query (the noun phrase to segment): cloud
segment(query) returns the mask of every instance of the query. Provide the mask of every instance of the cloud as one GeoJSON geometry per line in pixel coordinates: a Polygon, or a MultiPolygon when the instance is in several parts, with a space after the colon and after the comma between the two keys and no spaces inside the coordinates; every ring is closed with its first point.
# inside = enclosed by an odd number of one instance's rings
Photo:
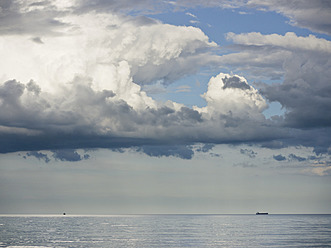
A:
{"type": "Polygon", "coordinates": [[[25,154],[30,157],[31,156],[35,157],[39,160],[43,160],[46,164],[47,163],[51,161],[47,154],[39,152],[33,151],[29,152],[25,154]]]}
{"type": "MultiPolygon", "coordinates": [[[[66,26],[70,27],[70,22],[64,22],[61,17],[70,13],[74,13],[78,15],[89,13],[107,13],[111,12],[116,13],[129,13],[139,15],[149,13],[158,13],[162,11],[191,9],[197,7],[216,7],[232,9],[239,9],[239,13],[247,13],[243,10],[256,9],[266,11],[274,11],[280,13],[289,18],[291,24],[296,25],[310,29],[314,31],[331,34],[330,23],[331,5],[326,1],[321,0],[313,1],[306,0],[302,1],[287,1],[279,0],[270,2],[265,0],[238,0],[234,1],[224,0],[209,0],[205,1],[197,0],[161,1],[149,0],[142,0],[138,1],[132,0],[113,1],[99,0],[92,1],[85,0],[73,1],[57,1],[53,0],[40,2],[34,1],[2,1],[0,4],[0,24],[0,33],[20,33],[43,34],[41,33],[57,34],[61,33],[61,29],[66,26]]],[[[186,12],[187,15],[196,18],[192,13],[186,12]]]]}
{"type": "Polygon", "coordinates": [[[77,0],[76,12],[80,13],[84,13],[92,11],[101,12],[118,12],[122,11],[127,12],[133,11],[138,12],[153,12],[160,7],[161,7],[165,4],[159,3],[154,2],[156,1],[150,0],[141,0],[137,1],[133,0],[124,0],[120,1],[112,0],[97,0],[93,1],[85,0],[79,0],[78,2],[77,0]]]}
{"type": "Polygon", "coordinates": [[[278,155],[274,155],[273,158],[278,161],[285,161],[286,159],[286,157],[280,154],[278,155]]]}
{"type": "Polygon", "coordinates": [[[186,12],[185,14],[193,18],[197,19],[197,16],[189,12],[186,12]]]}
{"type": "Polygon", "coordinates": [[[262,112],[267,106],[265,101],[258,92],[258,91],[248,84],[245,78],[241,77],[237,75],[229,75],[221,73],[215,77],[211,78],[208,84],[208,90],[201,96],[207,101],[207,107],[201,108],[200,111],[210,114],[216,113],[228,116],[229,117],[236,117],[255,118],[259,119],[263,118],[262,112]]]}
{"type": "Polygon", "coordinates": [[[26,87],[27,91],[33,92],[35,95],[39,95],[41,91],[41,89],[39,85],[37,84],[32,80],[31,80],[27,83],[26,87]]]}
{"type": "Polygon", "coordinates": [[[331,62],[330,58],[331,50],[331,42],[311,35],[304,37],[298,36],[293,33],[264,35],[259,33],[238,34],[230,33],[226,37],[235,44],[232,48],[237,52],[223,56],[223,63],[245,70],[261,78],[261,74],[266,78],[277,78],[277,74],[282,81],[281,83],[266,84],[260,83],[256,86],[260,88],[259,93],[264,96],[267,101],[272,102],[279,102],[285,111],[284,116],[273,117],[272,119],[284,127],[290,128],[291,137],[285,140],[280,139],[264,144],[271,148],[276,144],[281,147],[296,145],[301,145],[313,147],[316,154],[327,153],[331,144],[329,139],[325,138],[331,134],[330,125],[331,116],[329,109],[331,108],[330,95],[331,90],[329,81],[331,68],[331,62]]]}
{"type": "MultiPolygon", "coordinates": [[[[212,149],[215,145],[211,144],[207,144],[187,145],[175,145],[169,144],[171,145],[166,145],[146,146],[144,145],[140,147],[136,148],[136,151],[145,153],[147,155],[153,157],[171,157],[169,156],[177,157],[183,159],[192,159],[195,153],[195,152],[199,152],[206,153],[212,150],[212,149]]],[[[219,157],[221,155],[213,153],[210,153],[211,156],[219,157]]]]}
{"type": "MultiPolygon", "coordinates": [[[[30,80],[26,85],[15,80],[8,81],[0,86],[0,98],[1,102],[0,115],[0,135],[3,141],[0,146],[0,152],[8,152],[24,150],[50,150],[88,148],[111,148],[130,147],[146,145],[149,150],[148,145],[171,145],[175,141],[182,144],[205,143],[248,142],[246,141],[268,140],[279,135],[277,127],[268,126],[262,113],[265,103],[254,88],[223,88],[225,80],[230,80],[238,81],[239,76],[233,75],[222,74],[210,80],[208,91],[206,92],[207,106],[203,108],[191,108],[169,101],[163,104],[152,101],[150,107],[146,101],[144,109],[138,105],[134,107],[116,92],[109,90],[94,90],[92,79],[76,77],[70,84],[62,85],[62,89],[53,93],[44,92],[36,82],[30,80]],[[224,98],[224,94],[228,94],[230,97],[224,98]]],[[[146,96],[140,91],[136,91],[137,102],[144,101],[146,96]]],[[[243,82],[247,82],[242,78],[243,82]]]]}
{"type": "MultiPolygon", "coordinates": [[[[61,1],[47,1],[43,2],[27,1],[1,2],[0,46],[7,48],[0,51],[2,57],[7,59],[0,61],[0,139],[0,152],[52,150],[58,160],[76,161],[83,158],[75,149],[100,148],[119,149],[129,147],[136,147],[150,156],[175,156],[188,159],[194,155],[194,149],[190,147],[196,143],[216,144],[231,143],[260,143],[279,146],[298,145],[312,146],[317,154],[328,152],[330,132],[330,42],[313,36],[300,37],[292,33],[281,35],[263,35],[259,33],[240,34],[228,33],[227,38],[235,44],[231,48],[236,52],[221,56],[214,53],[217,46],[198,28],[164,24],[158,21],[137,15],[123,16],[124,12],[133,10],[138,4],[142,8],[151,3],[149,10],[156,9],[151,1],[100,1],[81,1],[68,3],[61,1]],[[285,78],[282,84],[259,84],[260,91],[249,84],[245,78],[239,75],[220,73],[209,79],[207,91],[201,94],[207,105],[193,108],[172,101],[158,102],[145,93],[149,87],[158,90],[178,79],[196,72],[201,68],[216,66],[233,66],[267,78],[285,78]],[[267,102],[278,101],[286,111],[284,117],[266,119],[262,112],[267,108],[267,102]]],[[[218,6],[226,8],[243,6],[241,2],[220,1],[204,1],[205,6],[218,6]]],[[[171,5],[181,8],[189,5],[189,1],[179,1],[171,5]]],[[[193,1],[192,6],[201,5],[201,1],[193,1]]]]}
{"type": "Polygon", "coordinates": [[[84,154],[83,156],[76,152],[78,151],[71,149],[67,149],[65,150],[52,150],[53,154],[52,156],[57,160],[64,161],[75,162],[87,159],[89,159],[90,156],[88,154],[84,154]]]}
{"type": "Polygon", "coordinates": [[[196,150],[197,152],[201,152],[205,153],[210,151],[211,150],[212,150],[215,145],[213,144],[204,144],[204,145],[197,148],[196,150]]]}
{"type": "MultiPolygon", "coordinates": [[[[331,42],[311,35],[307,37],[300,37],[292,33],[288,33],[283,36],[278,34],[264,35],[258,33],[238,34],[229,33],[227,37],[240,46],[240,53],[247,55],[246,60],[241,56],[233,57],[231,63],[244,64],[257,59],[270,56],[277,58],[278,62],[275,66],[275,74],[282,66],[284,81],[280,84],[264,85],[260,92],[270,101],[277,101],[287,110],[285,116],[285,121],[288,126],[299,128],[314,127],[323,127],[330,126],[330,122],[331,118],[329,108],[331,108],[331,90],[329,82],[331,63],[330,57],[331,53],[331,42]],[[258,47],[260,52],[257,54],[252,47],[258,47]]],[[[266,66],[252,63],[249,69],[254,71],[255,67],[264,67],[266,66]]]]}
{"type": "Polygon", "coordinates": [[[196,20],[190,20],[189,22],[192,24],[198,24],[200,22],[196,20]]]}
{"type": "Polygon", "coordinates": [[[175,92],[177,93],[182,92],[191,92],[191,86],[187,85],[182,85],[177,87],[175,92]]]}
{"type": "Polygon", "coordinates": [[[330,148],[331,146],[329,136],[330,138],[331,133],[331,129],[325,127],[323,128],[292,129],[292,134],[293,138],[292,140],[288,140],[286,141],[288,145],[302,145],[308,147],[313,147],[313,150],[316,155],[327,154],[329,154],[330,148]]]}
{"type": "Polygon", "coordinates": [[[144,85],[142,86],[142,90],[148,94],[148,95],[152,95],[166,93],[167,91],[166,87],[160,82],[162,81],[157,81],[156,83],[152,84],[144,85]]]}
{"type": "Polygon", "coordinates": [[[268,11],[274,11],[282,14],[290,19],[291,24],[310,29],[310,30],[322,33],[331,34],[331,5],[329,1],[317,0],[313,1],[307,0],[303,0],[299,1],[293,0],[288,1],[280,0],[273,1],[261,0],[250,0],[247,4],[248,7],[267,10],[268,11]]]}
{"type": "Polygon", "coordinates": [[[237,163],[232,166],[238,167],[237,166],[244,168],[253,168],[258,166],[256,165],[251,163],[245,162],[241,163],[237,163]]]}
{"type": "Polygon", "coordinates": [[[35,37],[31,39],[33,42],[40,44],[44,44],[44,43],[41,39],[40,37],[35,37]]]}
{"type": "Polygon", "coordinates": [[[0,35],[30,34],[35,35],[59,35],[62,33],[62,29],[65,28],[70,27],[70,24],[59,19],[66,14],[66,9],[64,6],[56,5],[54,1],[49,1],[37,2],[29,0],[30,1],[22,1],[15,0],[11,1],[0,1],[0,35]]]}
{"type": "MultiPolygon", "coordinates": [[[[284,160],[292,161],[303,162],[308,160],[309,159],[299,156],[296,155],[292,153],[288,155],[287,158],[284,156],[280,154],[278,155],[274,155],[273,158],[278,161],[286,161],[284,160]]],[[[313,156],[312,158],[311,156],[311,159],[315,159],[317,158],[313,156]]]]}
{"type": "Polygon", "coordinates": [[[223,89],[230,88],[236,88],[244,90],[249,90],[250,88],[250,86],[245,81],[238,77],[234,77],[228,78],[227,77],[223,79],[224,86],[223,84],[223,89]]]}
{"type": "Polygon", "coordinates": [[[165,2],[169,4],[173,2],[173,6],[177,8],[194,8],[199,6],[204,7],[217,7],[231,9],[238,9],[238,14],[247,14],[245,10],[256,9],[262,11],[273,11],[281,14],[290,19],[290,24],[306,28],[316,32],[331,34],[331,5],[329,1],[319,0],[314,1],[308,0],[303,0],[299,1],[295,0],[288,0],[290,1],[280,0],[271,1],[265,0],[238,0],[234,1],[222,0],[180,0],[175,2],[167,1],[165,2]]]}
{"type": "Polygon", "coordinates": [[[314,1],[308,0],[287,0],[289,1],[281,0],[270,1],[266,0],[238,0],[234,1],[220,0],[206,0],[208,1],[196,0],[192,1],[186,0],[175,1],[175,6],[180,7],[191,7],[191,8],[199,6],[208,7],[216,7],[234,9],[239,9],[239,14],[246,13],[244,10],[256,9],[262,11],[273,11],[281,14],[290,19],[290,24],[306,28],[316,32],[331,34],[331,5],[329,1],[319,0],[314,1]]]}
{"type": "Polygon", "coordinates": [[[287,67],[283,84],[275,84],[266,86],[261,92],[271,101],[277,101],[281,103],[283,107],[287,109],[285,117],[286,124],[293,127],[303,128],[312,127],[329,127],[331,124],[331,115],[329,109],[331,106],[331,87],[329,82],[331,63],[330,58],[321,54],[320,56],[305,54],[295,54],[283,64],[287,67]]]}
{"type": "Polygon", "coordinates": [[[291,154],[288,156],[290,161],[291,159],[293,161],[294,160],[300,162],[306,161],[308,159],[295,155],[296,154],[291,154]]]}
{"type": "Polygon", "coordinates": [[[301,37],[292,32],[288,32],[284,35],[274,34],[264,35],[260,33],[256,32],[249,33],[235,34],[231,32],[226,35],[227,39],[232,41],[237,44],[241,44],[247,46],[256,46],[258,47],[269,46],[272,48],[280,48],[291,51],[297,51],[304,52],[311,51],[315,53],[331,53],[331,45],[330,41],[311,35],[307,37],[301,37]]]}
{"type": "MultiPolygon", "coordinates": [[[[90,155],[86,153],[82,155],[77,152],[76,150],[72,149],[61,149],[59,150],[54,150],[50,151],[52,154],[52,156],[55,160],[62,161],[77,162],[82,160],[86,160],[90,158],[90,155]]],[[[50,163],[51,159],[47,153],[44,153],[36,151],[31,151],[26,153],[26,156],[24,156],[24,158],[29,157],[34,157],[38,159],[38,160],[42,160],[46,163],[50,163]]]]}
{"type": "Polygon", "coordinates": [[[60,85],[72,80],[75,75],[90,77],[94,79],[94,86],[100,89],[108,89],[115,90],[125,84],[129,85],[122,88],[123,93],[128,94],[133,92],[123,90],[132,85],[130,81],[134,81],[138,85],[150,84],[159,81],[164,84],[168,84],[184,76],[198,71],[201,67],[215,64],[219,57],[213,54],[213,49],[218,46],[214,43],[209,41],[208,37],[198,28],[163,24],[156,21],[152,23],[140,23],[141,17],[125,17],[112,13],[102,13],[98,14],[88,13],[80,15],[69,13],[65,16],[59,17],[64,22],[70,23],[71,29],[63,28],[61,35],[53,36],[43,34],[42,47],[39,42],[27,43],[27,39],[31,40],[30,35],[10,36],[0,36],[0,44],[8,49],[1,51],[1,55],[9,59],[0,63],[2,70],[1,81],[13,79],[20,81],[28,81],[32,79],[36,82],[42,83],[44,89],[53,91],[60,85]],[[117,81],[123,81],[119,86],[117,81]],[[16,70],[17,66],[21,70],[16,70]]]}
{"type": "Polygon", "coordinates": [[[310,167],[304,169],[303,172],[306,174],[311,174],[321,176],[330,176],[331,174],[331,162],[329,161],[316,161],[311,164],[310,163],[310,167]]]}
{"type": "Polygon", "coordinates": [[[194,156],[194,152],[190,146],[180,145],[159,146],[145,146],[145,145],[140,147],[136,150],[142,152],[152,157],[160,157],[164,156],[167,157],[172,156],[184,159],[190,159],[194,156]]]}
{"type": "Polygon", "coordinates": [[[240,149],[240,153],[246,155],[251,158],[255,158],[257,154],[257,153],[250,149],[240,149]]]}
{"type": "Polygon", "coordinates": [[[136,37],[132,40],[132,44],[128,44],[127,47],[123,47],[123,56],[132,66],[132,72],[133,80],[140,84],[152,83],[157,80],[162,80],[164,84],[168,84],[179,78],[197,71],[203,65],[211,65],[217,62],[218,58],[210,53],[211,49],[215,48],[216,44],[208,41],[208,37],[203,34],[201,30],[193,27],[178,27],[167,25],[159,25],[161,24],[142,28],[137,32],[136,37]]]}
{"type": "Polygon", "coordinates": [[[235,9],[233,8],[238,8],[245,5],[245,1],[241,0],[178,0],[173,2],[173,5],[178,8],[182,7],[183,8],[192,8],[200,6],[203,7],[213,7],[228,8],[235,9]]]}
{"type": "MultiPolygon", "coordinates": [[[[70,23],[71,30],[62,29],[62,35],[54,36],[44,33],[42,46],[35,42],[25,42],[32,36],[24,33],[20,36],[0,36],[0,42],[9,49],[1,51],[3,57],[10,58],[4,62],[0,62],[2,70],[0,90],[0,137],[10,145],[0,145],[0,152],[6,152],[22,150],[28,151],[88,148],[114,148],[155,145],[167,145],[177,143],[186,145],[198,142],[208,143],[239,142],[254,139],[270,139],[269,127],[262,127],[265,120],[262,113],[265,103],[256,90],[245,81],[234,76],[223,74],[209,82],[210,88],[204,96],[208,102],[206,108],[189,108],[181,104],[169,101],[165,103],[156,102],[142,90],[142,86],[159,82],[165,84],[198,70],[202,66],[209,66],[220,58],[212,53],[215,46],[200,29],[192,27],[178,27],[144,19],[140,17],[126,17],[113,13],[98,13],[86,11],[78,15],[67,6],[57,6],[56,10],[67,11],[67,15],[59,16],[63,23],[70,23]],[[243,129],[242,119],[247,119],[245,115],[250,116],[243,129]],[[260,125],[262,129],[256,132],[253,127],[260,125]],[[223,99],[226,94],[231,96],[223,99]]],[[[45,8],[46,4],[39,8],[45,8]]]]}
{"type": "MultiPolygon", "coordinates": [[[[254,33],[244,33],[240,34],[228,33],[225,38],[235,43],[230,48],[237,52],[224,55],[222,57],[222,62],[226,65],[236,67],[236,70],[242,70],[246,71],[258,79],[282,79],[286,73],[291,62],[287,63],[287,61],[291,61],[295,57],[300,56],[313,59],[322,58],[326,59],[331,50],[331,45],[330,41],[310,35],[306,37],[302,37],[290,32],[283,35],[276,34],[264,35],[260,33],[252,32],[254,33]]],[[[305,64],[305,59],[300,62],[305,64]]],[[[323,61],[317,62],[318,66],[323,61]]]]}

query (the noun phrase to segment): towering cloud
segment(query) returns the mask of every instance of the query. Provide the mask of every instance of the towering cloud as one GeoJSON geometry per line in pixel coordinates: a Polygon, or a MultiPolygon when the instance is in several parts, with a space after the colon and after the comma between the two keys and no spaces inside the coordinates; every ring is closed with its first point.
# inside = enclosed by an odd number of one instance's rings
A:
{"type": "Polygon", "coordinates": [[[215,143],[248,141],[254,139],[268,139],[274,136],[269,134],[269,127],[262,127],[266,121],[261,113],[266,105],[263,99],[253,87],[248,85],[244,78],[234,75],[221,74],[210,80],[208,91],[203,95],[207,101],[207,107],[192,109],[170,101],[164,104],[155,102],[141,91],[137,91],[138,100],[143,101],[145,97],[155,105],[135,105],[111,90],[94,90],[92,80],[77,77],[67,85],[62,85],[60,90],[51,93],[41,91],[39,85],[32,81],[24,84],[14,80],[6,81],[0,88],[1,108],[0,107],[1,135],[6,142],[2,143],[1,148],[2,152],[21,150],[35,150],[67,148],[68,149],[98,147],[121,147],[138,146],[144,144],[165,144],[201,142],[211,142],[215,143]],[[260,125],[261,129],[257,131],[255,125],[260,125]]]}
{"type": "MultiPolygon", "coordinates": [[[[186,159],[193,156],[192,143],[216,144],[220,143],[261,142],[266,145],[273,140],[282,146],[291,145],[314,146],[316,153],[327,153],[331,141],[325,138],[330,134],[330,64],[331,42],[314,36],[300,37],[293,33],[264,35],[260,33],[234,34],[228,33],[227,38],[233,45],[234,52],[222,56],[214,52],[219,46],[210,40],[200,29],[193,27],[168,25],[147,17],[135,16],[125,16],[122,11],[129,11],[131,3],[142,12],[144,6],[150,5],[148,11],[171,6],[187,7],[188,1],[163,2],[162,6],[156,6],[156,1],[83,1],[69,2],[56,0],[43,2],[29,1],[1,1],[0,6],[0,56],[5,59],[0,60],[0,136],[3,141],[0,145],[0,152],[66,149],[66,153],[56,152],[54,156],[60,160],[78,160],[83,158],[74,151],[79,148],[96,148],[141,147],[136,149],[152,156],[168,156],[172,154],[186,159]],[[282,83],[272,84],[259,84],[259,90],[250,85],[243,76],[221,73],[210,78],[207,90],[201,95],[206,105],[189,107],[172,101],[158,102],[143,90],[143,86],[157,84],[169,85],[179,79],[197,72],[201,67],[216,66],[222,71],[222,66],[229,66],[246,72],[261,79],[270,78],[284,79],[282,83]],[[280,103],[285,110],[285,115],[266,119],[263,112],[272,101],[280,103]]],[[[243,6],[264,6],[269,9],[278,11],[281,1],[271,4],[261,1],[205,1],[204,5],[231,8],[243,6]]],[[[42,158],[41,153],[31,153],[31,156],[42,158]]],[[[204,4],[200,1],[192,1],[193,6],[204,4]]],[[[289,13],[282,9],[283,14],[289,13]]]]}
{"type": "Polygon", "coordinates": [[[101,90],[105,89],[114,91],[118,97],[127,101],[134,107],[139,106],[153,105],[152,101],[141,92],[139,85],[161,80],[166,84],[187,74],[196,71],[201,66],[209,64],[215,60],[215,56],[210,53],[210,49],[217,45],[208,41],[208,37],[199,29],[191,27],[179,27],[163,24],[153,21],[149,23],[140,23],[140,18],[126,18],[113,14],[90,14],[78,15],[70,14],[60,19],[69,24],[70,28],[64,27],[58,36],[44,36],[42,42],[32,42],[28,35],[11,35],[1,36],[0,42],[2,46],[8,48],[1,51],[6,60],[1,62],[2,71],[0,78],[2,82],[11,79],[15,79],[22,82],[26,82],[32,79],[39,84],[43,90],[50,92],[58,90],[63,85],[73,80],[74,76],[89,77],[94,89],[101,90]]]}
{"type": "Polygon", "coordinates": [[[248,84],[245,78],[235,75],[231,76],[226,74],[220,73],[219,75],[210,79],[208,86],[208,90],[203,96],[207,103],[207,107],[203,108],[201,112],[205,112],[209,114],[218,113],[224,115],[230,115],[234,117],[246,118],[257,117],[261,118],[262,116],[261,112],[267,107],[265,100],[261,96],[258,91],[248,84]]]}
{"type": "MultiPolygon", "coordinates": [[[[9,26],[7,32],[3,32],[0,41],[3,48],[1,54],[6,60],[1,60],[0,112],[1,138],[7,142],[1,144],[1,152],[24,150],[50,150],[98,147],[123,147],[158,144],[171,145],[176,143],[184,145],[196,142],[214,142],[218,143],[270,138],[267,129],[258,133],[252,127],[265,121],[261,113],[266,105],[260,94],[241,77],[223,74],[211,79],[208,90],[203,96],[207,102],[207,106],[202,108],[189,108],[181,104],[169,101],[165,103],[156,102],[142,90],[141,85],[157,83],[169,84],[177,79],[194,72],[202,66],[218,63],[219,57],[213,54],[213,49],[217,47],[199,28],[174,26],[143,17],[126,17],[110,10],[106,13],[103,11],[91,12],[89,3],[81,1],[79,6],[73,10],[71,5],[55,1],[42,4],[31,2],[14,2],[2,7],[8,9],[10,15],[44,15],[39,24],[27,19],[24,32],[16,30],[14,26],[9,26]],[[62,25],[49,25],[50,32],[35,33],[32,25],[42,26],[47,25],[46,15],[62,25]],[[241,129],[243,118],[248,118],[245,130],[241,129]]],[[[169,149],[175,153],[187,153],[181,157],[190,157],[191,152],[186,149],[169,149]]],[[[156,154],[153,148],[146,146],[141,150],[151,154],[156,154]]],[[[59,159],[65,158],[68,153],[55,153],[59,159]]],[[[70,159],[78,158],[77,154],[72,153],[70,159]]],[[[111,10],[116,4],[107,3],[111,10]]],[[[101,7],[103,1],[94,3],[101,7]]]]}

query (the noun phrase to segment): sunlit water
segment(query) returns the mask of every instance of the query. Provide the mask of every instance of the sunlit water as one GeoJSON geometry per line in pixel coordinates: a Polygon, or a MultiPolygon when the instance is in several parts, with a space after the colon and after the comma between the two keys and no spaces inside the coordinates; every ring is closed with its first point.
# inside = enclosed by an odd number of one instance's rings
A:
{"type": "Polygon", "coordinates": [[[0,216],[0,247],[121,247],[173,247],[297,247],[331,247],[331,215],[269,215],[265,216],[247,215],[150,215],[86,216],[0,216]]]}

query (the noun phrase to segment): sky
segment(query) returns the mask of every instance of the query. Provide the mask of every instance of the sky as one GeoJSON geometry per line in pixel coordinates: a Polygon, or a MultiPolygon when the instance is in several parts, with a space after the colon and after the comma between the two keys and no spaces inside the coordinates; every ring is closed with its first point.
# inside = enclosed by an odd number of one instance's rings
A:
{"type": "Polygon", "coordinates": [[[0,214],[159,214],[163,213],[252,214],[258,211],[273,213],[331,213],[331,2],[320,0],[277,0],[273,1],[259,0],[180,0],[176,1],[134,0],[77,0],[73,1],[57,0],[38,1],[30,0],[0,0],[0,121],[0,214]]]}

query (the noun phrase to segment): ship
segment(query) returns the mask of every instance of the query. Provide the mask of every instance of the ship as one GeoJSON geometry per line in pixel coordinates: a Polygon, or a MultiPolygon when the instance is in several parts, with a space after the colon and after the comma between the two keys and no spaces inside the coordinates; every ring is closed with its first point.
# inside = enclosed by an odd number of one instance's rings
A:
{"type": "Polygon", "coordinates": [[[256,215],[268,215],[268,213],[266,212],[257,212],[256,215]]]}

